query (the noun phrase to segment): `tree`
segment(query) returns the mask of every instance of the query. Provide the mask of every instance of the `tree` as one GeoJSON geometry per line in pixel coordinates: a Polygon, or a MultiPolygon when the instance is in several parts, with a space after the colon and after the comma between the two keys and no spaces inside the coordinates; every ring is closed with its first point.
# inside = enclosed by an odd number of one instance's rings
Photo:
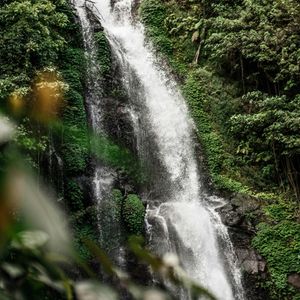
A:
{"type": "Polygon", "coordinates": [[[6,99],[9,93],[18,88],[23,87],[27,87],[34,74],[35,71],[41,69],[54,63],[57,58],[57,54],[61,50],[65,43],[64,38],[60,35],[59,30],[67,25],[68,20],[66,15],[56,10],[55,2],[60,3],[63,1],[35,0],[29,0],[23,1],[18,0],[14,1],[5,1],[5,3],[0,9],[0,84],[1,90],[0,95],[0,99],[6,99]]]}
{"type": "Polygon", "coordinates": [[[247,113],[234,115],[231,119],[233,133],[239,142],[237,152],[243,155],[247,160],[260,165],[263,172],[267,177],[277,177],[279,182],[282,184],[286,183],[286,178],[298,199],[300,195],[299,183],[300,169],[300,109],[300,94],[291,100],[284,96],[275,96],[271,97],[260,92],[253,92],[243,96],[243,104],[247,113]]]}

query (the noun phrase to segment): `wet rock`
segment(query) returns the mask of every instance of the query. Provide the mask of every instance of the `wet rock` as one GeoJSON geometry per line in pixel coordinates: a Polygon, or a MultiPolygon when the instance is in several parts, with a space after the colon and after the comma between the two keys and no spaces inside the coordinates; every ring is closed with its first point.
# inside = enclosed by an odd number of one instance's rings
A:
{"type": "Polygon", "coordinates": [[[238,211],[229,203],[224,206],[218,209],[219,214],[220,213],[222,221],[225,225],[230,226],[237,226],[241,224],[244,218],[242,214],[238,211]]]}
{"type": "Polygon", "coordinates": [[[255,226],[259,219],[259,215],[261,214],[260,209],[259,211],[260,205],[259,200],[253,197],[246,195],[239,194],[235,194],[229,201],[226,205],[218,209],[218,211],[224,224],[230,227],[234,227],[246,233],[247,232],[251,234],[255,233],[255,226]],[[252,216],[252,220],[248,217],[251,215],[252,216]]]}
{"type": "Polygon", "coordinates": [[[294,273],[288,276],[288,283],[294,287],[295,288],[299,290],[300,290],[300,274],[294,273]]]}
{"type": "Polygon", "coordinates": [[[246,248],[237,248],[235,249],[238,260],[238,263],[243,275],[243,284],[247,300],[265,300],[270,298],[266,290],[260,285],[260,281],[267,279],[267,269],[265,260],[253,249],[251,247],[250,241],[246,248]]]}
{"type": "Polygon", "coordinates": [[[95,13],[95,7],[91,2],[90,4],[86,4],[87,12],[88,17],[92,24],[94,32],[100,32],[104,30],[103,26],[101,24],[100,20],[95,13]]]}
{"type": "Polygon", "coordinates": [[[230,203],[231,203],[233,207],[236,207],[238,211],[242,214],[250,213],[251,212],[255,211],[260,208],[259,200],[253,197],[248,195],[236,194],[230,199],[230,203]]]}
{"type": "Polygon", "coordinates": [[[237,257],[238,263],[243,275],[243,283],[247,300],[261,300],[270,299],[266,290],[260,285],[260,281],[267,279],[267,270],[266,261],[252,248],[251,243],[252,239],[255,234],[255,227],[261,220],[260,200],[251,196],[236,193],[230,197],[227,204],[217,209],[224,224],[228,226],[228,231],[234,246],[237,257]]]}
{"type": "Polygon", "coordinates": [[[266,263],[261,256],[256,253],[253,249],[237,249],[236,252],[238,259],[239,262],[243,271],[253,275],[256,274],[262,273],[266,271],[266,263]]]}

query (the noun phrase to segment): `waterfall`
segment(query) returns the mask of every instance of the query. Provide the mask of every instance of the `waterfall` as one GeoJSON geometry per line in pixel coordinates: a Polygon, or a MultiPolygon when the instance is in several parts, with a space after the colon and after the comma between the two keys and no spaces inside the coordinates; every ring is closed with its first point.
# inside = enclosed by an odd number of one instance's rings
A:
{"type": "MultiPolygon", "coordinates": [[[[86,86],[86,103],[90,126],[95,134],[104,135],[105,133],[103,126],[103,109],[101,101],[103,97],[101,71],[97,59],[97,48],[95,44],[94,37],[93,27],[88,17],[86,1],[82,0],[74,0],[73,3],[75,7],[82,27],[83,37],[87,67],[86,86]]],[[[106,242],[106,238],[103,234],[105,230],[104,228],[114,224],[106,224],[102,217],[103,209],[105,205],[105,201],[109,201],[109,196],[114,182],[113,171],[108,167],[96,160],[94,160],[95,166],[93,171],[92,188],[94,198],[98,208],[98,225],[100,234],[99,239],[102,245],[106,242]]]]}
{"type": "MultiPolygon", "coordinates": [[[[175,83],[158,63],[150,46],[146,44],[144,30],[142,24],[133,20],[132,11],[134,0],[95,0],[95,12],[101,20],[113,51],[119,62],[124,86],[130,98],[131,104],[130,108],[137,141],[137,148],[140,158],[145,164],[151,176],[151,184],[145,188],[144,199],[148,204],[146,218],[148,240],[150,248],[160,256],[170,252],[176,253],[180,259],[182,266],[191,278],[209,290],[220,300],[244,300],[240,271],[237,269],[236,260],[226,227],[222,223],[215,210],[216,206],[221,204],[222,200],[205,195],[202,188],[195,153],[195,146],[192,138],[194,125],[189,116],[188,108],[175,83]],[[113,9],[110,2],[114,2],[113,9]]],[[[96,109],[99,99],[91,98],[91,114],[95,129],[101,122],[98,115],[102,113],[96,109]]],[[[89,28],[85,13],[83,8],[77,8],[84,29],[87,33],[89,28]]],[[[85,36],[86,46],[92,58],[93,50],[92,41],[85,36]]],[[[178,295],[181,300],[189,299],[189,294],[179,290],[178,295]]],[[[99,178],[95,177],[99,191],[104,186],[99,178]]],[[[89,69],[92,77],[97,78],[96,74],[93,75],[95,68],[92,64],[89,69]]],[[[90,85],[90,92],[99,87],[90,85]]],[[[107,177],[98,174],[103,180],[107,177]]],[[[98,172],[102,173],[99,167],[98,172]]]]}

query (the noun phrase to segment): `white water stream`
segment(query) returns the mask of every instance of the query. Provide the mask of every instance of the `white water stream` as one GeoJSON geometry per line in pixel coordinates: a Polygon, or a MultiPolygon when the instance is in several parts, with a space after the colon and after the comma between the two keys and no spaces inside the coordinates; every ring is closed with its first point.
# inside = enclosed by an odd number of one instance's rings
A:
{"type": "MultiPolygon", "coordinates": [[[[168,183],[168,192],[160,194],[159,198],[152,199],[149,195],[147,200],[148,206],[146,220],[150,246],[157,254],[162,255],[169,252],[173,252],[177,254],[185,270],[195,281],[209,289],[219,300],[243,300],[244,296],[241,282],[241,275],[236,265],[233,250],[226,227],[222,223],[214,208],[216,202],[220,203],[220,199],[212,199],[202,193],[192,136],[193,130],[193,124],[190,118],[186,104],[175,84],[158,64],[155,56],[146,42],[143,27],[139,22],[133,22],[132,13],[133,0],[117,0],[112,10],[111,5],[111,0],[95,0],[96,12],[101,21],[114,52],[118,56],[122,71],[124,84],[130,97],[133,89],[139,89],[140,99],[145,109],[137,118],[146,118],[150,128],[148,139],[152,138],[158,152],[156,161],[165,168],[165,172],[160,181],[168,183]],[[218,236],[222,241],[222,248],[218,242],[218,236]],[[138,85],[134,84],[133,80],[138,80],[138,85]],[[134,71],[135,77],[129,76],[134,71]]],[[[85,1],[77,0],[77,9],[83,26],[89,27],[84,9],[78,7],[85,1]]],[[[100,192],[103,177],[99,169],[94,181],[100,192]]],[[[92,119],[95,129],[99,126],[98,111],[92,109],[92,119]]],[[[91,75],[98,78],[94,73],[95,68],[91,65],[91,75]]],[[[96,104],[97,99],[91,97],[92,107],[96,104]]],[[[180,299],[188,299],[188,294],[181,294],[180,299]]],[[[146,157],[145,150],[139,155],[146,157]]],[[[161,183],[157,180],[156,185],[161,183]]],[[[92,45],[90,40],[88,46],[92,45]]]]}

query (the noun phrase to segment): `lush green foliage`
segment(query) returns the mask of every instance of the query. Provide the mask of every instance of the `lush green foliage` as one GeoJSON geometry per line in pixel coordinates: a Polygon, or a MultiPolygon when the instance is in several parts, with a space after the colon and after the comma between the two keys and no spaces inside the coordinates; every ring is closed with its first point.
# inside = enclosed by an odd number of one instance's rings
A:
{"type": "Polygon", "coordinates": [[[297,232],[299,225],[297,217],[298,207],[291,198],[299,197],[299,151],[300,147],[299,72],[300,53],[299,48],[300,35],[299,3],[293,0],[285,1],[261,1],[257,0],[245,1],[149,0],[142,0],[140,15],[146,27],[148,35],[157,50],[164,55],[180,79],[183,93],[186,99],[197,128],[197,132],[206,161],[210,177],[217,188],[232,191],[255,195],[265,201],[265,222],[258,227],[258,232],[253,244],[267,260],[270,271],[270,279],[267,286],[274,299],[293,299],[295,292],[287,282],[288,275],[292,272],[298,272],[299,238],[297,232]],[[164,49],[163,44],[168,44],[172,50],[168,52],[164,49]],[[280,204],[272,204],[276,198],[281,200],[280,204]],[[271,217],[271,213],[277,215],[275,220],[271,217]],[[283,192],[285,196],[277,196],[283,192]]]}
{"type": "Polygon", "coordinates": [[[214,107],[214,101],[217,99],[222,106],[221,102],[226,102],[230,96],[222,87],[221,83],[218,79],[213,77],[211,73],[205,69],[199,68],[199,69],[189,73],[183,86],[182,85],[183,94],[188,102],[192,116],[196,124],[198,136],[201,142],[202,148],[207,157],[207,164],[213,183],[219,188],[239,192],[246,192],[248,189],[235,179],[229,178],[231,177],[240,179],[240,177],[238,165],[235,165],[233,155],[226,151],[226,149],[218,125],[213,123],[212,119],[219,117],[225,118],[224,114],[216,110],[221,110],[220,107],[214,107]],[[215,88],[214,93],[210,93],[212,88],[215,88]]]}
{"type": "Polygon", "coordinates": [[[66,199],[69,199],[69,201],[68,205],[72,211],[76,212],[77,211],[82,210],[84,206],[84,202],[83,193],[81,188],[77,182],[75,180],[71,179],[68,178],[68,181],[66,181],[65,186],[65,191],[66,199]]]}
{"type": "Polygon", "coordinates": [[[95,135],[92,139],[93,147],[92,151],[100,161],[118,170],[119,172],[124,174],[137,183],[142,183],[145,179],[145,174],[140,162],[130,150],[117,144],[107,137],[103,136],[95,135]]]}
{"type": "Polygon", "coordinates": [[[284,202],[270,205],[265,210],[268,223],[265,222],[258,225],[258,233],[253,240],[253,244],[266,259],[267,261],[270,274],[270,279],[264,283],[269,289],[271,293],[272,299],[298,299],[299,295],[295,289],[288,285],[287,280],[287,276],[294,273],[300,273],[300,262],[299,258],[300,240],[300,224],[297,222],[296,217],[297,205],[288,205],[284,202]]]}
{"type": "Polygon", "coordinates": [[[239,142],[237,153],[242,153],[245,160],[253,164],[259,164],[263,175],[266,179],[275,178],[279,178],[282,185],[290,185],[293,189],[296,196],[299,192],[299,177],[297,171],[297,164],[300,153],[300,138],[299,134],[300,130],[300,101],[299,103],[300,95],[291,100],[286,96],[276,96],[270,97],[260,92],[253,92],[245,95],[242,99],[244,107],[248,107],[249,113],[236,115],[231,118],[232,130],[239,142]]]}
{"type": "MultiPolygon", "coordinates": [[[[74,247],[79,258],[86,262],[90,261],[93,258],[88,248],[83,241],[88,240],[93,241],[96,243],[99,239],[98,232],[95,228],[95,224],[97,224],[97,206],[91,206],[80,210],[79,211],[78,206],[76,213],[73,213],[71,219],[71,223],[74,236],[74,247]],[[89,222],[85,221],[89,219],[89,222]]],[[[79,199],[82,201],[82,198],[79,199]]]]}
{"type": "Polygon", "coordinates": [[[144,228],[145,208],[141,200],[138,196],[133,194],[129,194],[124,201],[122,214],[125,222],[129,230],[132,234],[140,234],[143,232],[144,228]]]}
{"type": "Polygon", "coordinates": [[[215,76],[210,68],[206,66],[202,68],[190,65],[193,59],[196,48],[186,34],[182,37],[181,35],[185,30],[184,26],[179,23],[183,20],[184,24],[191,22],[189,15],[189,9],[180,10],[180,7],[172,2],[163,4],[159,1],[153,0],[144,0],[141,5],[140,15],[143,21],[147,26],[147,32],[154,44],[162,53],[166,55],[171,65],[174,69],[183,79],[182,86],[182,90],[190,108],[191,113],[196,123],[198,136],[201,142],[202,149],[205,153],[209,172],[212,180],[218,188],[233,191],[240,191],[245,192],[249,189],[245,185],[246,181],[241,174],[241,163],[236,161],[234,153],[230,153],[231,147],[223,137],[229,130],[228,120],[237,106],[235,98],[236,90],[234,87],[228,86],[224,89],[224,83],[219,77],[215,76]],[[165,51],[156,41],[156,37],[152,37],[152,29],[160,39],[173,45],[173,51],[169,53],[165,51]],[[177,30],[175,30],[174,22],[179,22],[177,30]],[[156,15],[165,17],[157,18],[156,15]],[[155,11],[155,15],[151,14],[155,11]],[[169,27],[173,24],[172,28],[169,27]]]}
{"type": "Polygon", "coordinates": [[[271,93],[279,94],[288,91],[295,95],[299,90],[299,78],[300,74],[299,65],[299,18],[300,6],[298,2],[293,0],[285,1],[259,1],[238,1],[233,5],[224,1],[218,4],[210,3],[204,4],[207,11],[205,23],[208,23],[208,29],[209,31],[205,47],[214,63],[228,63],[233,70],[240,73],[241,78],[244,83],[247,90],[254,88],[263,89],[271,93]]]}
{"type": "Polygon", "coordinates": [[[166,38],[162,31],[160,26],[162,25],[166,16],[166,10],[165,6],[161,3],[155,0],[149,0],[145,1],[142,1],[140,8],[142,21],[147,25],[149,25],[147,34],[151,39],[155,46],[161,50],[165,54],[172,54],[172,46],[170,40],[166,38]],[[151,26],[155,24],[159,26],[151,26]]]}
{"type": "Polygon", "coordinates": [[[42,108],[52,104],[43,102],[40,106],[36,89],[39,80],[53,80],[49,75],[47,79],[40,71],[53,72],[53,66],[59,66],[63,71],[56,80],[64,80],[70,83],[70,89],[66,88],[62,93],[66,93],[65,98],[67,106],[66,113],[70,117],[65,120],[66,126],[72,126],[72,118],[77,122],[73,129],[73,134],[66,134],[64,142],[70,146],[65,147],[67,166],[76,171],[85,167],[86,138],[85,140],[86,131],[85,114],[83,104],[83,98],[75,93],[78,91],[83,94],[82,84],[84,71],[84,59],[83,52],[76,49],[76,40],[79,30],[71,24],[73,16],[70,9],[64,0],[58,1],[45,0],[41,1],[6,1],[0,10],[1,37],[0,56],[0,90],[1,108],[13,114],[16,119],[22,119],[26,114],[31,118],[21,122],[18,138],[20,144],[29,155],[33,165],[39,168],[42,156],[47,148],[49,131],[42,123],[48,120],[48,111],[43,112],[42,108]],[[82,145],[81,149],[76,148],[78,139],[82,145]],[[73,105],[72,109],[67,108],[73,105]]]}
{"type": "MultiPolygon", "coordinates": [[[[38,1],[34,0],[22,1],[5,1],[0,9],[1,39],[0,45],[0,87],[1,110],[5,111],[14,117],[18,126],[16,141],[20,149],[26,156],[30,164],[46,177],[48,170],[45,166],[50,144],[56,153],[62,159],[63,169],[63,189],[58,191],[63,199],[67,208],[75,215],[85,210],[87,205],[82,186],[75,176],[82,176],[86,170],[89,147],[89,143],[84,102],[85,60],[79,25],[74,22],[74,16],[71,8],[65,0],[48,0],[38,1]],[[54,97],[51,92],[59,92],[60,106],[53,106],[54,97]],[[63,87],[52,91],[50,87],[55,84],[63,87]],[[40,90],[45,86],[50,85],[48,89],[40,90]]],[[[91,222],[85,228],[77,226],[75,221],[74,226],[75,235],[81,236],[84,230],[94,235],[96,229],[91,222]]]]}
{"type": "Polygon", "coordinates": [[[1,70],[0,85],[1,87],[0,100],[6,99],[11,92],[23,88],[23,93],[28,92],[28,86],[31,80],[35,70],[41,69],[54,63],[58,57],[59,51],[63,48],[65,41],[63,37],[59,34],[59,30],[67,25],[68,20],[65,14],[56,10],[55,1],[45,0],[42,1],[29,0],[25,1],[5,1],[5,4],[0,7],[0,62],[1,70]]]}
{"type": "Polygon", "coordinates": [[[85,170],[88,157],[89,143],[88,136],[87,121],[84,103],[85,73],[85,58],[82,46],[81,37],[77,35],[80,30],[79,25],[74,25],[71,27],[66,29],[65,35],[74,35],[69,40],[68,47],[65,47],[60,56],[60,61],[59,61],[61,72],[65,81],[69,84],[69,89],[65,94],[65,105],[62,117],[64,127],[62,133],[63,137],[62,144],[62,148],[63,158],[65,162],[64,168],[66,173],[72,176],[82,174],[85,170]]]}
{"type": "Polygon", "coordinates": [[[35,128],[30,128],[29,121],[28,119],[24,119],[22,123],[20,123],[17,130],[16,141],[23,152],[26,158],[26,160],[33,168],[38,169],[39,167],[39,163],[41,158],[41,154],[44,153],[47,148],[49,142],[47,136],[41,133],[37,135],[35,128]]]}
{"type": "MultiPolygon", "coordinates": [[[[237,1],[233,3],[225,1],[167,1],[163,3],[153,0],[144,0],[141,6],[141,17],[146,25],[151,39],[161,52],[167,55],[171,64],[185,80],[187,72],[190,81],[192,76],[197,88],[201,85],[198,109],[208,114],[215,135],[220,135],[225,152],[230,153],[235,160],[229,164],[239,166],[241,171],[229,175],[226,164],[220,168],[225,176],[251,186],[259,179],[260,188],[272,185],[274,181],[279,185],[289,189],[297,196],[299,195],[299,144],[299,117],[297,108],[299,85],[299,42],[298,19],[299,5],[294,1],[277,1],[275,4],[271,1],[237,1]],[[253,114],[253,118],[262,130],[257,130],[251,141],[241,126],[235,126],[241,119],[249,121],[248,114],[253,114]],[[277,116],[268,122],[277,121],[270,129],[261,117],[266,109],[259,104],[264,100],[269,103],[269,112],[276,112],[277,116]],[[204,92],[203,71],[200,79],[188,70],[196,69],[198,74],[199,64],[210,77],[209,91],[204,92]],[[157,36],[172,45],[173,52],[168,53],[156,42],[157,36]],[[267,138],[268,147],[255,147],[267,138]],[[287,104],[284,109],[276,99],[280,99],[287,104]],[[284,112],[288,110],[291,115],[284,117],[284,112]],[[152,30],[156,30],[156,37],[152,36],[152,30]],[[245,151],[247,143],[253,145],[245,151]],[[249,156],[255,157],[260,159],[249,160],[249,156]],[[250,100],[250,95],[262,95],[254,97],[250,100]],[[242,138],[241,144],[235,141],[242,138]],[[218,79],[217,74],[221,75],[222,80],[218,79]],[[282,179],[281,173],[286,177],[282,179]],[[248,95],[242,98],[242,94],[248,95]],[[265,136],[268,130],[269,136],[265,136]]],[[[203,137],[202,146],[207,149],[207,157],[214,156],[214,151],[223,152],[219,145],[209,146],[203,137]]],[[[190,94],[196,95],[191,90],[190,94]]],[[[211,169],[211,174],[216,171],[211,169]]]]}
{"type": "Polygon", "coordinates": [[[104,77],[105,76],[109,75],[110,71],[111,71],[112,57],[110,46],[104,32],[100,31],[95,33],[95,41],[98,49],[98,61],[100,68],[101,73],[104,77]]]}

